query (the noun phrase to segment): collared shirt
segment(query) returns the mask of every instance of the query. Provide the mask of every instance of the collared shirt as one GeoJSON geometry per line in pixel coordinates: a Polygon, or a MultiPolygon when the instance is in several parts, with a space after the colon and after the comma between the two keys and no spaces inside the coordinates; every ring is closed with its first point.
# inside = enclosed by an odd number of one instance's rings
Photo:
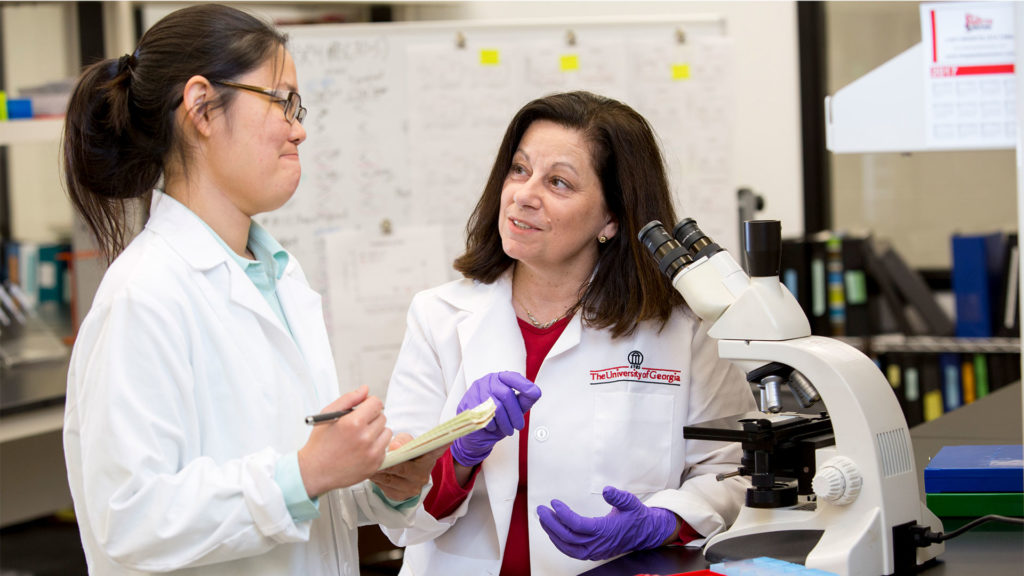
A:
{"type": "Polygon", "coordinates": [[[286,250],[271,236],[269,232],[255,221],[251,221],[248,237],[247,246],[257,259],[251,260],[238,254],[227,245],[221,237],[204,222],[206,227],[232,258],[243,270],[253,283],[283,325],[291,335],[291,330],[280,303],[276,289],[276,283],[282,276],[289,261],[289,256],[286,250]]]}
{"type": "MultiPolygon", "coordinates": [[[[204,221],[203,225],[241,268],[250,279],[288,332],[294,338],[277,294],[276,284],[283,274],[289,261],[289,254],[269,232],[255,221],[251,221],[248,235],[247,246],[257,259],[251,260],[238,254],[204,221]]],[[[282,492],[289,512],[295,521],[299,522],[319,517],[319,498],[310,499],[303,482],[297,459],[297,452],[291,452],[282,456],[276,463],[274,478],[282,492]]]]}

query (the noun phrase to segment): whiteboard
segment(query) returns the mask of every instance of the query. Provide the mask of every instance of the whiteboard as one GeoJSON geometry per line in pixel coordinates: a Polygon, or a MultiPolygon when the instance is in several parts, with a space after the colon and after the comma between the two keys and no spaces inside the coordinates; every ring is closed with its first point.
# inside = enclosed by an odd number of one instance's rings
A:
{"type": "Polygon", "coordinates": [[[342,390],[367,383],[373,394],[383,397],[404,334],[406,310],[414,293],[458,277],[451,264],[464,248],[464,228],[485,182],[504,131],[515,112],[529,100],[554,92],[583,89],[621,100],[648,118],[660,139],[679,217],[694,217],[706,233],[734,254],[739,242],[736,191],[732,164],[733,48],[720,17],[676,17],[609,20],[417,23],[286,27],[306,115],[307,141],[299,148],[304,172],[295,195],[282,209],[256,218],[301,262],[312,287],[324,296],[325,314],[342,390]]]}

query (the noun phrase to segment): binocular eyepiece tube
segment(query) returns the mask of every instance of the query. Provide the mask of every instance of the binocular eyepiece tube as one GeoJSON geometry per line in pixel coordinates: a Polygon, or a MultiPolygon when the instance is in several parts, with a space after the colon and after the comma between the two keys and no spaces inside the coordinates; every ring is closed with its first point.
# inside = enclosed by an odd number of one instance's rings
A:
{"type": "Polygon", "coordinates": [[[709,238],[697,225],[696,221],[691,218],[685,218],[676,225],[673,230],[673,237],[683,246],[688,249],[695,260],[703,256],[710,256],[722,250],[720,246],[709,238]]]}
{"type": "Polygon", "coordinates": [[[639,232],[638,237],[654,258],[662,271],[670,278],[674,278],[677,272],[703,256],[709,257],[723,249],[703,233],[692,218],[687,218],[677,223],[671,236],[660,221],[654,220],[649,223],[639,232]]]}
{"type": "Polygon", "coordinates": [[[693,262],[693,258],[689,250],[668,234],[663,224],[657,220],[649,222],[639,233],[638,238],[658,264],[660,270],[671,279],[681,270],[693,262]]]}
{"type": "MultiPolygon", "coordinates": [[[[711,257],[724,249],[702,232],[693,218],[685,218],[675,226],[670,236],[663,225],[659,220],[652,221],[641,230],[638,237],[658,263],[660,270],[673,279],[677,272],[691,263],[703,257],[711,257]]],[[[778,276],[780,271],[781,237],[781,226],[778,220],[756,220],[744,222],[744,251],[748,272],[751,277],[763,277],[778,276]]]]}

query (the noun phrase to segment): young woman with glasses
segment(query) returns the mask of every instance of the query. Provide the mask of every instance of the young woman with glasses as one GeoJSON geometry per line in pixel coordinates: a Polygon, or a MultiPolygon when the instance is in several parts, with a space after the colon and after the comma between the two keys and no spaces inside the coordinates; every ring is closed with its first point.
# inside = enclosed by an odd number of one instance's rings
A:
{"type": "Polygon", "coordinates": [[[118,574],[178,571],[190,574],[358,574],[356,526],[371,522],[403,527],[415,509],[436,454],[377,473],[387,447],[405,442],[386,429],[381,402],[361,386],[340,396],[319,296],[309,288],[299,264],[252,216],[279,208],[294,194],[300,178],[299,146],[306,136],[294,62],[280,33],[245,12],[219,5],[196,5],[170,14],[146,32],[133,54],[93,64],[82,73],[69,104],[63,146],[66,184],[71,199],[111,263],[78,334],[69,369],[64,440],[71,491],[91,574],[118,574]],[[144,230],[132,239],[132,203],[147,200],[150,212],[144,230]],[[309,427],[305,415],[351,408],[351,414],[309,427]]]}

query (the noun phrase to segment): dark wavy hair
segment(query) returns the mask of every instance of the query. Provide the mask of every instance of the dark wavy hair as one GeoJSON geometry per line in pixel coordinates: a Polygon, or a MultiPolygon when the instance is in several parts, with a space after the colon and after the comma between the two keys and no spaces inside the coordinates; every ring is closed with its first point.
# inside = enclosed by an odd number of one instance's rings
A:
{"type": "Polygon", "coordinates": [[[623,103],[585,91],[551,95],[531,101],[516,113],[507,128],[483,192],[467,224],[466,252],[455,260],[454,267],[466,277],[491,284],[515,261],[504,252],[498,229],[501,192],[515,153],[525,132],[534,121],[547,120],[580,132],[590,147],[592,164],[600,179],[606,204],[618,223],[618,233],[605,244],[599,244],[599,255],[592,281],[584,289],[580,300],[584,321],[590,326],[601,329],[610,328],[614,337],[632,334],[642,320],[658,320],[664,326],[675,307],[682,304],[682,298],[661,273],[637,237],[639,230],[652,220],[676,223],[662,155],[652,128],[643,116],[623,103]]]}
{"type": "MultiPolygon", "coordinates": [[[[213,82],[233,79],[259,67],[286,45],[287,37],[253,15],[224,5],[202,4],[181,9],[164,17],[144,34],[133,54],[97,62],[84,69],[70,98],[63,138],[63,163],[66,188],[73,204],[98,241],[98,245],[108,261],[117,256],[132,238],[131,205],[135,199],[146,197],[157,184],[172,154],[186,167],[188,154],[175,119],[186,81],[198,74],[213,82]]],[[[209,108],[230,106],[233,91],[227,91],[214,102],[205,103],[209,108]]]]}

